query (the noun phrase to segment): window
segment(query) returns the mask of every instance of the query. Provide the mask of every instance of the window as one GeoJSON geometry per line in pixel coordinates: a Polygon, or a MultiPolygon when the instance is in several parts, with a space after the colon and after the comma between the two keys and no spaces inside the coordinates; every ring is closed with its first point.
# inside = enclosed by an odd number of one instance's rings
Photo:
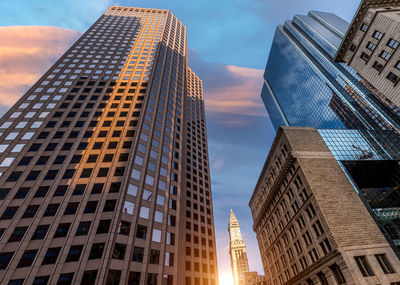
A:
{"type": "Polygon", "coordinates": [[[134,247],[132,259],[132,261],[139,262],[143,262],[144,252],[144,248],[142,247],[134,247]]]}
{"type": "Polygon", "coordinates": [[[363,23],[360,28],[360,30],[365,31],[363,32],[367,31],[368,27],[368,25],[364,23],[363,23]]]}
{"type": "Polygon", "coordinates": [[[57,259],[61,249],[61,247],[57,247],[55,248],[49,248],[46,253],[44,259],[43,257],[42,265],[53,264],[55,263],[57,259]]]}
{"type": "MultiPolygon", "coordinates": [[[[140,285],[140,281],[141,273],[139,272],[131,272],[130,271],[129,276],[128,284],[135,285],[140,285]]],[[[187,284],[189,284],[188,282],[187,284]]]]}
{"type": "Polygon", "coordinates": [[[105,243],[94,243],[92,247],[90,252],[88,260],[89,259],[99,259],[103,256],[102,255],[104,248],[105,243]]]}
{"type": "Polygon", "coordinates": [[[44,238],[48,230],[50,225],[38,225],[35,231],[32,236],[31,240],[39,240],[44,238]]]}
{"type": "Polygon", "coordinates": [[[81,283],[82,284],[96,284],[96,279],[98,270],[91,270],[89,271],[85,271],[82,278],[81,283]]]}
{"type": "Polygon", "coordinates": [[[141,225],[139,224],[137,228],[136,235],[137,238],[146,239],[147,229],[147,227],[143,225],[141,225]]]}
{"type": "Polygon", "coordinates": [[[54,238],[65,237],[67,234],[69,230],[71,223],[62,223],[60,224],[59,224],[55,232],[54,237],[54,238]]]}
{"type": "Polygon", "coordinates": [[[366,48],[372,51],[374,51],[376,47],[376,45],[374,43],[370,42],[369,42],[366,47],[368,47],[366,48]]]}
{"type": "Polygon", "coordinates": [[[126,249],[126,245],[125,244],[115,243],[114,249],[112,257],[114,259],[118,259],[123,260],[125,256],[126,249]]]}
{"type": "Polygon", "coordinates": [[[76,233],[76,236],[87,235],[89,231],[91,225],[91,221],[81,221],[78,226],[76,233]]]}
{"type": "Polygon", "coordinates": [[[8,241],[9,242],[21,241],[25,233],[28,228],[29,227],[16,227],[10,237],[8,241]]]}
{"type": "Polygon", "coordinates": [[[79,202],[69,202],[66,209],[64,213],[64,215],[71,215],[75,214],[77,209],[79,205],[79,202]]]}
{"type": "Polygon", "coordinates": [[[14,253],[15,252],[2,252],[4,253],[0,253],[0,269],[6,269],[10,261],[11,260],[14,253]]]}
{"type": "Polygon", "coordinates": [[[118,285],[120,284],[121,272],[120,270],[116,270],[110,269],[108,274],[106,284],[109,285],[118,285]]]}
{"type": "Polygon", "coordinates": [[[379,254],[375,256],[384,273],[387,274],[395,273],[395,272],[392,266],[387,258],[388,257],[384,254],[379,254]]]}
{"type": "Polygon", "coordinates": [[[43,216],[54,216],[56,213],[58,209],[59,205],[60,204],[49,204],[44,213],[43,216]]]}
{"type": "Polygon", "coordinates": [[[374,38],[380,40],[382,38],[383,34],[379,31],[376,30],[373,35],[374,38]]]}
{"type": "Polygon", "coordinates": [[[395,40],[391,38],[388,42],[387,45],[388,46],[394,49],[395,49],[399,46],[399,42],[398,42],[395,40]]]}
{"type": "Polygon", "coordinates": [[[150,252],[149,263],[152,264],[159,264],[160,256],[160,252],[159,250],[151,249],[150,252]]]}
{"type": "Polygon", "coordinates": [[[362,60],[367,61],[368,61],[369,57],[369,55],[363,52],[360,57],[362,60]]]}
{"type": "Polygon", "coordinates": [[[80,257],[81,253],[83,249],[83,245],[75,245],[71,246],[66,259],[66,262],[71,262],[78,261],[80,257]]]}
{"type": "Polygon", "coordinates": [[[25,267],[31,266],[36,256],[38,250],[26,250],[23,254],[16,268],[25,267]]]}
{"type": "Polygon", "coordinates": [[[112,220],[101,220],[99,223],[96,234],[108,233],[110,227],[111,221],[112,220]]]}
{"type": "Polygon", "coordinates": [[[387,61],[388,60],[391,58],[391,54],[385,51],[382,51],[380,55],[381,58],[387,61]]]}
{"type": "Polygon", "coordinates": [[[130,225],[130,223],[125,221],[121,221],[119,226],[118,233],[120,234],[127,235],[128,237],[130,230],[131,223],[130,225]]]}
{"type": "Polygon", "coordinates": [[[393,73],[391,72],[390,71],[386,78],[392,82],[392,83],[397,84],[399,80],[399,77],[393,73]]]}
{"type": "Polygon", "coordinates": [[[116,203],[116,200],[107,200],[105,203],[105,205],[103,211],[104,212],[110,212],[114,211],[116,203]]]}
{"type": "Polygon", "coordinates": [[[399,60],[395,66],[396,69],[400,70],[400,62],[399,60]]]}
{"type": "Polygon", "coordinates": [[[373,276],[375,275],[370,266],[366,258],[366,256],[355,256],[354,258],[361,272],[364,277],[373,276]]]}
{"type": "Polygon", "coordinates": [[[71,273],[66,273],[60,274],[60,276],[58,280],[57,285],[68,285],[72,284],[72,280],[73,280],[74,273],[73,272],[71,273]]]}
{"type": "Polygon", "coordinates": [[[380,63],[376,61],[375,61],[373,65],[372,66],[373,68],[379,72],[381,72],[383,69],[383,65],[380,63]]]}
{"type": "Polygon", "coordinates": [[[84,210],[84,213],[93,213],[95,212],[97,207],[98,201],[88,201],[84,210]]]}
{"type": "Polygon", "coordinates": [[[11,207],[7,207],[0,218],[0,220],[3,220],[12,219],[17,211],[19,207],[17,206],[13,206],[11,207]]]}
{"type": "Polygon", "coordinates": [[[337,282],[337,284],[346,284],[346,281],[342,272],[340,268],[337,264],[335,264],[329,267],[331,271],[332,271],[335,278],[337,282]]]}
{"type": "Polygon", "coordinates": [[[33,285],[47,285],[50,278],[50,276],[38,276],[40,277],[36,277],[33,282],[33,285]]]}
{"type": "Polygon", "coordinates": [[[324,273],[323,272],[319,272],[318,274],[317,272],[317,276],[319,280],[321,285],[327,285],[329,284],[327,279],[324,273]]]}
{"type": "MultiPolygon", "coordinates": [[[[147,276],[147,285],[157,285],[158,283],[158,275],[155,273],[148,273],[147,276]]],[[[200,284],[200,282],[199,282],[195,284],[200,284]]]]}
{"type": "Polygon", "coordinates": [[[39,205],[29,205],[23,215],[22,218],[30,218],[34,217],[38,209],[39,209],[39,205]]]}

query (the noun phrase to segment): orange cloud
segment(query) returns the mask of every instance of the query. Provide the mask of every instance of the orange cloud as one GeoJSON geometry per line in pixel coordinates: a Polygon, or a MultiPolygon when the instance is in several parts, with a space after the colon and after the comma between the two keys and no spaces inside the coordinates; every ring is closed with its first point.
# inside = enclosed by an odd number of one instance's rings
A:
{"type": "Polygon", "coordinates": [[[12,106],[64,52],[79,37],[80,33],[72,30],[54,27],[40,26],[12,26],[10,27],[0,27],[0,104],[7,107],[12,106]]]}
{"type": "Polygon", "coordinates": [[[207,88],[207,82],[204,83],[206,92],[205,97],[206,110],[209,112],[219,112],[253,116],[267,116],[265,109],[260,96],[263,82],[263,70],[246,68],[229,65],[225,68],[231,78],[232,82],[236,81],[242,84],[221,84],[221,86],[215,86],[211,88],[207,88]]]}

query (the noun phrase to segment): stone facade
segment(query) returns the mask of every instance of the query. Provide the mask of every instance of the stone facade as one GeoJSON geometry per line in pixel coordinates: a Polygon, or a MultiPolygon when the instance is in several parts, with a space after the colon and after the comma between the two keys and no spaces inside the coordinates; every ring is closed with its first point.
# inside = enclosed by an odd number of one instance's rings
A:
{"type": "Polygon", "coordinates": [[[278,132],[249,204],[251,209],[265,273],[268,279],[267,284],[396,284],[400,281],[400,263],[334,157],[315,128],[281,127],[278,132]]]}
{"type": "Polygon", "coordinates": [[[336,61],[345,62],[355,69],[366,81],[379,91],[377,98],[389,105],[392,103],[400,108],[400,53],[399,49],[400,37],[400,1],[385,1],[363,0],[336,56],[336,61]]]}

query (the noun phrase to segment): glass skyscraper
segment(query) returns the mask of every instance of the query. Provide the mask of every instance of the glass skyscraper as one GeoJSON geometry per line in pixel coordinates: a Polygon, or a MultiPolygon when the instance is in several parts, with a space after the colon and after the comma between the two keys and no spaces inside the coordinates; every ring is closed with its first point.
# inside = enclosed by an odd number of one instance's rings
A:
{"type": "Polygon", "coordinates": [[[328,146],[393,247],[399,252],[400,246],[400,165],[400,109],[393,105],[346,64],[334,62],[334,58],[349,25],[346,21],[331,13],[310,11],[308,15],[296,15],[292,20],[277,28],[264,76],[265,81],[261,95],[276,131],[281,126],[313,127],[318,129],[328,146]]]}
{"type": "Polygon", "coordinates": [[[187,65],[186,27],[169,11],[165,10],[111,6],[0,120],[0,284],[140,284],[162,285],[185,284],[218,284],[217,265],[202,81],[187,65]]]}

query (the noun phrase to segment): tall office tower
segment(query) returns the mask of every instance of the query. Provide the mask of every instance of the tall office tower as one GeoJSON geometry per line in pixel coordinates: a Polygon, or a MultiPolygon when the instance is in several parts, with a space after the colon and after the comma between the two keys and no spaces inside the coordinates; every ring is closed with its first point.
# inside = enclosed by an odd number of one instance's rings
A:
{"type": "Polygon", "coordinates": [[[400,172],[399,164],[400,158],[400,109],[385,99],[350,67],[343,63],[334,62],[334,58],[349,25],[345,21],[333,14],[311,11],[308,16],[296,15],[292,21],[286,21],[284,25],[277,27],[264,77],[265,81],[262,93],[263,100],[276,131],[280,126],[316,127],[335,157],[369,210],[392,246],[400,258],[400,202],[399,198],[400,172]]]}
{"type": "Polygon", "coordinates": [[[359,8],[344,38],[335,58],[336,61],[348,63],[352,67],[364,78],[372,85],[378,89],[384,96],[389,103],[391,102],[400,108],[400,90],[399,86],[400,76],[400,54],[398,50],[400,39],[400,16],[398,12],[400,5],[400,1],[396,0],[387,1],[375,0],[362,0],[359,8]]]}
{"type": "Polygon", "coordinates": [[[170,11],[162,10],[111,6],[95,23],[0,120],[1,135],[0,140],[1,203],[0,208],[0,284],[185,284],[179,281],[188,276],[186,284],[197,284],[200,277],[203,284],[217,284],[217,275],[208,162],[203,109],[196,109],[201,119],[194,124],[191,117],[186,118],[185,110],[193,110],[193,97],[202,97],[202,89],[187,65],[186,28],[170,11]],[[178,266],[182,255],[182,244],[202,250],[202,265],[186,270],[178,266]],[[198,179],[195,187],[186,186],[189,160],[184,150],[194,131],[196,135],[193,141],[202,153],[192,165],[193,180],[198,179]],[[195,221],[192,236],[184,235],[182,224],[189,210],[195,221]],[[193,205],[184,203],[187,195],[193,195],[193,205]]]}
{"type": "Polygon", "coordinates": [[[249,204],[253,215],[254,227],[260,248],[265,273],[269,284],[400,284],[400,262],[354,190],[350,182],[333,155],[318,130],[313,128],[289,127],[282,127],[277,134],[249,204]]]}
{"type": "Polygon", "coordinates": [[[230,215],[230,219],[228,227],[230,238],[230,245],[229,252],[231,261],[231,265],[234,281],[234,285],[244,285],[245,273],[250,272],[249,267],[245,244],[241,234],[240,225],[237,219],[232,210],[231,209],[230,215]]]}

